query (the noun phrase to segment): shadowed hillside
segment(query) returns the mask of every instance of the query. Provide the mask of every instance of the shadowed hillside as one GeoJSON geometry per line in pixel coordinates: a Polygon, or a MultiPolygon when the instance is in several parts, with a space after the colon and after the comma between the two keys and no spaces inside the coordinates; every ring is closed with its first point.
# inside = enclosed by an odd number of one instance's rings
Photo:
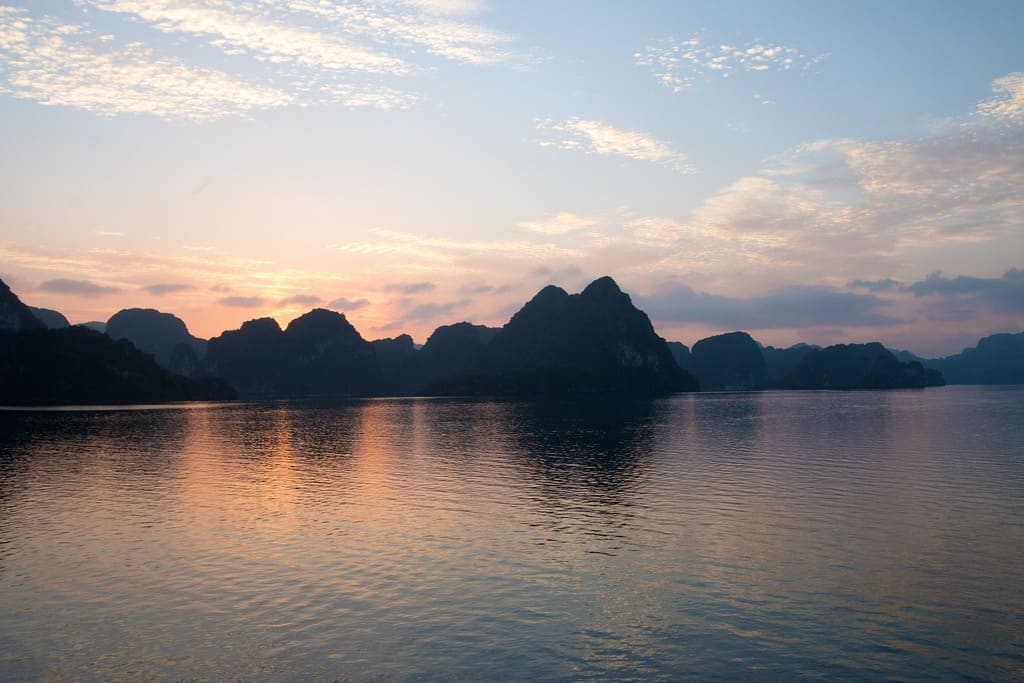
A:
{"type": "Polygon", "coordinates": [[[158,364],[177,373],[189,376],[198,373],[200,362],[206,355],[206,342],[190,334],[183,320],[173,315],[152,309],[131,308],[118,311],[106,322],[105,333],[113,339],[128,339],[139,349],[153,355],[158,364]]]}
{"type": "Polygon", "coordinates": [[[546,286],[507,323],[486,348],[472,371],[434,384],[428,392],[509,395],[547,395],[617,393],[647,395],[698,390],[697,382],[690,374],[679,368],[663,339],[656,335],[647,316],[633,306],[629,296],[621,291],[612,278],[604,277],[593,282],[579,294],[570,295],[558,287],[546,286]]]}
{"type": "Polygon", "coordinates": [[[363,339],[343,314],[323,309],[315,309],[291,322],[283,332],[275,320],[266,318],[245,322],[240,329],[226,332],[209,341],[205,368],[209,373],[226,379],[243,396],[259,397],[372,395],[380,391],[382,378],[374,347],[363,339]]]}

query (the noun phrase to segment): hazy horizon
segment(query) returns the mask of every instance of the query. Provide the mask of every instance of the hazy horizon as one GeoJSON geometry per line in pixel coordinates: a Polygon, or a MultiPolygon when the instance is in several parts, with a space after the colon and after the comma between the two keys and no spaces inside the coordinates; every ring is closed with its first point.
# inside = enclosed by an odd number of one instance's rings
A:
{"type": "Polygon", "coordinates": [[[74,323],[106,319],[123,307],[153,308],[179,316],[196,336],[210,338],[257,317],[272,316],[283,325],[315,306],[339,310],[369,339],[409,333],[421,344],[436,326],[462,321],[499,326],[547,283],[575,293],[596,277],[610,274],[650,318],[661,337],[689,344],[713,334],[742,329],[770,346],[877,341],[931,358],[953,354],[991,333],[1024,330],[1024,49],[1018,36],[1024,13],[1021,3],[802,5],[645,3],[634,6],[427,0],[333,4],[267,0],[239,5],[203,0],[185,5],[164,0],[0,1],[0,141],[0,276],[26,304],[61,311],[74,323]]]}

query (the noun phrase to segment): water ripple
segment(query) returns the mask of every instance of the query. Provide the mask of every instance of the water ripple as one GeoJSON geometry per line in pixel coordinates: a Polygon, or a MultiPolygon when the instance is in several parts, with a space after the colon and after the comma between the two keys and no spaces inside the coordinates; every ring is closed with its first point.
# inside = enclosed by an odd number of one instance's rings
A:
{"type": "Polygon", "coordinates": [[[259,680],[821,678],[1021,678],[1024,674],[1024,593],[1020,570],[1024,565],[1024,390],[952,387],[921,392],[795,392],[693,395],[658,401],[535,404],[455,400],[380,400],[333,404],[277,403],[0,412],[0,678],[51,680],[259,680]]]}

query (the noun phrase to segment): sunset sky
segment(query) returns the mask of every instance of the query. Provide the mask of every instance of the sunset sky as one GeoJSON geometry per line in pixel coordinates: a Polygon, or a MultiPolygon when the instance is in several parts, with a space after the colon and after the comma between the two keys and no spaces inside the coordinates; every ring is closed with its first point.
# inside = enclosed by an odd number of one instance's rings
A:
{"type": "Polygon", "coordinates": [[[553,282],[572,292],[608,274],[649,314],[660,335],[689,344],[706,335],[743,328],[765,343],[878,341],[929,356],[948,355],[995,331],[1021,332],[1024,315],[1024,2],[863,2],[737,3],[420,0],[23,0],[0,0],[0,276],[26,303],[60,310],[73,322],[104,320],[122,307],[150,307],[180,315],[197,336],[209,337],[263,315],[285,323],[316,305],[342,311],[368,340],[408,332],[421,344],[436,326],[463,320],[499,326],[542,286],[553,282]]]}

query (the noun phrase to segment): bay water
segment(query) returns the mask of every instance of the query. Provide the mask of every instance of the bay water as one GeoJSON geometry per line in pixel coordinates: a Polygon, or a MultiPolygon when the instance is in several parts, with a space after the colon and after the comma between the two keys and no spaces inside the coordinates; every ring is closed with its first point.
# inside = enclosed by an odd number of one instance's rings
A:
{"type": "Polygon", "coordinates": [[[1024,671],[1024,387],[947,387],[920,391],[684,394],[657,400],[526,402],[449,399],[277,402],[0,411],[0,680],[233,680],[912,679],[1021,679],[1024,671]]]}

